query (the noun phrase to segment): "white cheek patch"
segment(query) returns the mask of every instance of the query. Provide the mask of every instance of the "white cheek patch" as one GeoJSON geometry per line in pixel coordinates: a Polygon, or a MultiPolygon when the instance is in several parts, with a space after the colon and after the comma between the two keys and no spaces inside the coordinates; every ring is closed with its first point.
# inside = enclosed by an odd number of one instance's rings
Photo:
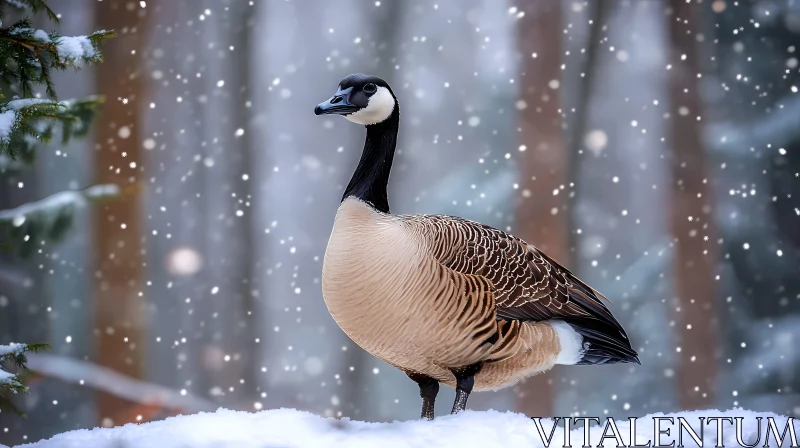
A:
{"type": "Polygon", "coordinates": [[[370,96],[366,107],[358,111],[344,116],[348,120],[352,122],[364,125],[370,125],[382,122],[388,118],[393,111],[395,104],[394,98],[387,88],[379,86],[374,94],[370,96]]]}

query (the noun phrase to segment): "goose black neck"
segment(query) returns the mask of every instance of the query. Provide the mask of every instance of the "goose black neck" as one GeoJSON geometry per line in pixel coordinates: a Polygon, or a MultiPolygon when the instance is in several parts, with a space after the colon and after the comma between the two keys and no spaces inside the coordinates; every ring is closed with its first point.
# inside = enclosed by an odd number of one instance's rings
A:
{"type": "Polygon", "coordinates": [[[399,122],[399,114],[398,105],[396,104],[389,118],[379,123],[366,126],[367,130],[366,140],[360,161],[345,191],[342,200],[352,196],[369,203],[376,209],[384,213],[389,213],[389,208],[387,192],[387,186],[396,145],[399,122]]]}

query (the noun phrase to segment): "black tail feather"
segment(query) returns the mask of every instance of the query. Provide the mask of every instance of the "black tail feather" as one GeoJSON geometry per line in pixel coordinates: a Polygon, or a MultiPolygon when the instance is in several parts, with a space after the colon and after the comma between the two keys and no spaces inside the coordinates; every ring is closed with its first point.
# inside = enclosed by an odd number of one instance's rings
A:
{"type": "Polygon", "coordinates": [[[636,351],[631,347],[629,339],[618,323],[614,325],[607,321],[589,317],[574,317],[562,319],[583,337],[584,351],[582,359],[577,363],[578,365],[599,364],[630,363],[641,364],[636,351]]]}
{"type": "Polygon", "coordinates": [[[565,268],[559,265],[553,260],[542,254],[552,264],[559,266],[566,274],[570,281],[569,293],[571,300],[583,310],[584,315],[558,316],[583,337],[584,351],[583,357],[577,364],[581,365],[596,364],[631,363],[641,364],[637,353],[632,347],[625,330],[608,309],[604,305],[600,297],[604,297],[565,268]]]}

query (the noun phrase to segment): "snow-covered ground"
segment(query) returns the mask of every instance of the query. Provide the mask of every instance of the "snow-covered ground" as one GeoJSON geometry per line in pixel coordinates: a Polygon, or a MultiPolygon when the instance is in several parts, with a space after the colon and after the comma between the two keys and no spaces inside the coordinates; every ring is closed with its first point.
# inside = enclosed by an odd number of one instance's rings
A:
{"type": "MultiPolygon", "coordinates": [[[[517,447],[535,448],[545,446],[534,421],[520,414],[510,413],[468,411],[455,416],[441,416],[432,421],[419,420],[389,423],[370,423],[321,417],[310,413],[288,409],[270,410],[254,413],[240,412],[221,409],[215,412],[174,417],[161,421],[104,429],[78,430],[60,434],[50,439],[22,446],[29,448],[64,448],[68,447],[95,448],[165,448],[234,447],[238,448],[295,447],[375,447],[382,448],[405,447],[517,447]]],[[[683,417],[700,436],[705,447],[714,447],[717,443],[717,421],[709,422],[708,417],[741,417],[743,441],[750,445],[759,440],[757,446],[764,446],[768,417],[773,417],[779,434],[783,432],[788,417],[735,409],[728,411],[699,411],[676,414],[654,414],[639,418],[636,422],[635,442],[640,445],[655,445],[653,417],[683,417]],[[762,417],[759,435],[756,417],[762,417]],[[700,417],[706,418],[704,426],[700,417]]],[[[550,447],[583,446],[584,429],[577,425],[570,433],[570,443],[564,444],[564,433],[561,426],[554,431],[550,447]]],[[[678,446],[678,420],[673,424],[662,420],[661,431],[670,430],[670,434],[661,436],[660,442],[668,446],[673,440],[678,446]]],[[[725,447],[738,447],[736,426],[726,422],[723,427],[723,443],[725,447]]],[[[627,419],[617,419],[617,428],[624,445],[631,446],[630,427],[627,419]]],[[[601,426],[592,425],[589,446],[599,446],[606,422],[601,417],[601,426]]],[[[550,437],[553,421],[542,419],[541,424],[545,437],[550,437]]],[[[698,446],[685,430],[681,439],[686,447],[698,446]]],[[[792,446],[792,440],[787,430],[782,447],[792,446]]],[[[613,438],[608,438],[601,445],[611,447],[618,446],[613,438]]],[[[769,447],[777,447],[774,435],[770,433],[769,447]]],[[[793,421],[794,433],[800,432],[798,421],[793,421]]],[[[613,437],[612,429],[607,429],[607,436],[613,437]]]]}

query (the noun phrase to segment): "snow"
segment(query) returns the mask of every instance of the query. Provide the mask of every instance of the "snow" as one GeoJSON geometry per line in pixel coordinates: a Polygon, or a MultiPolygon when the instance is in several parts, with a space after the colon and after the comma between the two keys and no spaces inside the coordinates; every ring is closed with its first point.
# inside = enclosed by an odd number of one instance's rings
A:
{"type": "Polygon", "coordinates": [[[20,354],[27,346],[26,344],[16,343],[11,343],[7,345],[0,345],[0,357],[7,355],[12,353],[16,355],[20,354]]]}
{"type": "MultiPolygon", "coordinates": [[[[215,412],[173,417],[161,421],[110,428],[71,431],[57,435],[50,439],[19,446],[28,448],[109,447],[144,448],[215,447],[257,448],[266,447],[326,447],[330,446],[365,447],[491,447],[495,446],[536,448],[545,446],[535,421],[521,414],[492,411],[467,411],[460,414],[439,417],[432,421],[417,420],[388,423],[370,423],[341,419],[325,418],[306,412],[290,409],[269,410],[253,413],[220,409],[215,412]]],[[[702,440],[704,446],[715,446],[717,439],[717,425],[710,422],[701,433],[701,417],[742,417],[742,439],[751,445],[757,436],[757,417],[762,417],[759,446],[763,446],[768,428],[766,417],[773,417],[780,434],[788,418],[769,413],[757,413],[740,409],[725,411],[698,411],[675,414],[653,414],[636,420],[636,442],[641,445],[649,440],[655,444],[653,417],[683,417],[702,440]]],[[[673,424],[662,420],[660,443],[668,445],[678,438],[678,420],[673,424]],[[670,436],[662,432],[671,429],[670,436]]],[[[568,446],[579,447],[583,445],[584,429],[582,423],[573,425],[568,446]]],[[[630,446],[630,424],[626,418],[615,421],[624,445],[630,446]]],[[[734,425],[728,424],[723,427],[722,439],[725,446],[737,446],[734,425]]],[[[589,445],[599,446],[604,427],[591,424],[589,445]]],[[[553,433],[550,447],[557,448],[565,446],[563,429],[559,426],[553,433]]],[[[549,439],[553,420],[541,419],[542,435],[549,439]]],[[[682,438],[685,447],[697,446],[689,432],[684,428],[682,438]]],[[[616,447],[615,439],[606,438],[601,446],[616,447]]],[[[785,436],[783,446],[789,446],[791,439],[788,431],[785,436]]],[[[769,446],[778,446],[771,432],[769,446]]],[[[606,433],[609,437],[614,433],[609,429],[606,433]]],[[[607,421],[601,418],[602,426],[607,421]]]]}
{"type": "Polygon", "coordinates": [[[58,102],[48,99],[28,98],[10,100],[3,106],[3,110],[0,114],[0,141],[6,141],[10,136],[17,123],[19,117],[18,112],[22,109],[31,106],[45,103],[54,104],[58,104],[58,102]]]}
{"type": "Polygon", "coordinates": [[[0,370],[0,385],[13,385],[17,384],[17,381],[14,374],[7,372],[1,369],[0,370]]]}
{"type": "MultiPolygon", "coordinates": [[[[42,42],[55,44],[59,60],[64,63],[76,65],[86,59],[91,59],[97,56],[97,51],[93,45],[89,36],[82,35],[78,36],[59,36],[54,38],[45,31],[40,29],[35,30],[27,28],[15,30],[18,33],[26,33],[30,32],[32,37],[42,42]]],[[[103,30],[95,33],[103,33],[103,30]]]]}
{"type": "Polygon", "coordinates": [[[24,98],[20,99],[16,99],[8,102],[3,108],[18,111],[24,108],[35,105],[42,104],[58,104],[58,102],[49,99],[33,98],[24,98]]]}
{"type": "Polygon", "coordinates": [[[45,31],[40,29],[36,29],[38,30],[34,31],[33,36],[34,38],[41,41],[48,42],[50,41],[50,37],[48,33],[45,31]]]}
{"type": "Polygon", "coordinates": [[[38,214],[58,213],[66,207],[75,206],[81,207],[86,205],[89,199],[97,199],[112,196],[116,196],[119,192],[119,187],[114,184],[103,184],[90,187],[82,191],[70,190],[59,192],[38,201],[24,204],[12,209],[0,210],[0,221],[11,221],[17,227],[21,226],[30,216],[38,214]]]}
{"type": "Polygon", "coordinates": [[[9,138],[14,127],[17,121],[17,115],[16,111],[12,110],[8,110],[0,113],[0,140],[4,141],[9,138]]]}
{"type": "MultiPolygon", "coordinates": [[[[18,355],[24,351],[27,346],[26,344],[16,343],[11,343],[7,345],[0,345],[0,359],[9,355],[18,355]]],[[[11,386],[16,386],[20,385],[14,374],[5,371],[0,368],[0,386],[6,385],[11,386]]]]}
{"type": "Polygon", "coordinates": [[[61,59],[65,62],[77,63],[86,58],[91,58],[96,55],[96,51],[91,42],[87,36],[62,36],[56,39],[56,47],[61,59]]]}

